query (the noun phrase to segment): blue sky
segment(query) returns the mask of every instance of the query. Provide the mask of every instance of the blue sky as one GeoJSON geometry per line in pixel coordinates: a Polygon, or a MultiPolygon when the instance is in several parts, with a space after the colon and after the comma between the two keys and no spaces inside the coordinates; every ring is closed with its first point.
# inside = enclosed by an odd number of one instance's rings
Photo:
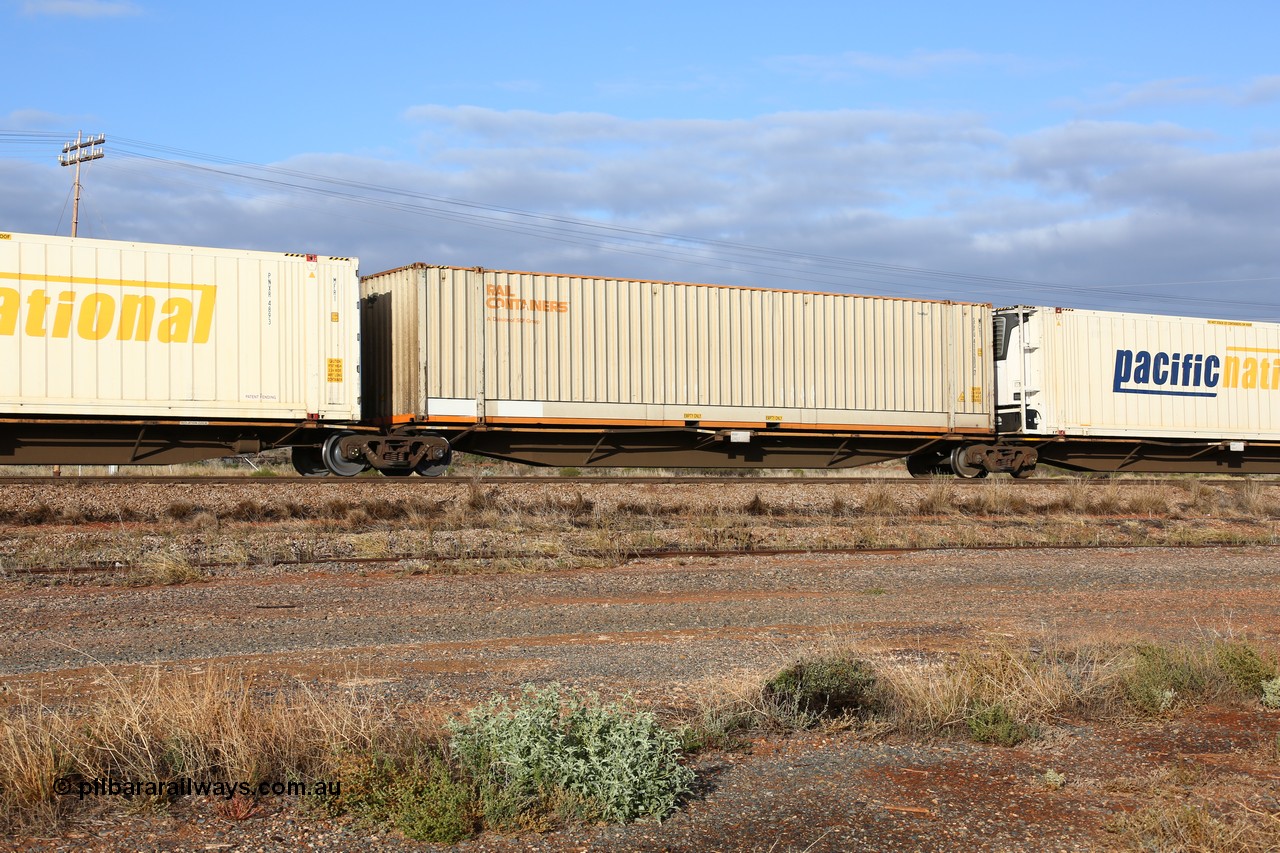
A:
{"type": "Polygon", "coordinates": [[[1280,320],[1280,64],[1274,49],[1280,5],[1265,3],[923,3],[441,3],[231,2],[200,4],[148,0],[0,0],[6,86],[0,108],[0,230],[69,234],[69,171],[56,166],[62,140],[80,130],[108,134],[107,157],[86,167],[81,236],[358,255],[366,272],[417,261],[609,275],[1280,320]]]}

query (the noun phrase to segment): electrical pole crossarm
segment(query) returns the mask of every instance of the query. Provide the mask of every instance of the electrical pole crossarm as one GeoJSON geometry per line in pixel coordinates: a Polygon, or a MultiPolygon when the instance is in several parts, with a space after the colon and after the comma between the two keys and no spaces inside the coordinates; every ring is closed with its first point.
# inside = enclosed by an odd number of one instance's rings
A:
{"type": "Polygon", "coordinates": [[[81,163],[103,158],[105,153],[102,147],[105,143],[105,134],[100,134],[95,137],[83,138],[82,133],[78,132],[76,141],[66,143],[58,159],[61,166],[75,165],[76,169],[75,173],[73,215],[71,237],[77,236],[78,224],[78,211],[81,191],[80,174],[81,163]]]}

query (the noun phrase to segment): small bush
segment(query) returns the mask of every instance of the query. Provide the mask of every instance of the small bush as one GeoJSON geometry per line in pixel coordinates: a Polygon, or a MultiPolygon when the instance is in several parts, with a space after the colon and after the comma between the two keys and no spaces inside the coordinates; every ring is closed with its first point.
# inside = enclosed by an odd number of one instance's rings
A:
{"type": "Polygon", "coordinates": [[[1065,775],[1053,769],[1050,769],[1041,775],[1041,780],[1049,790],[1058,790],[1066,785],[1067,779],[1065,775]]]}
{"type": "Polygon", "coordinates": [[[1004,704],[996,703],[978,708],[966,718],[966,723],[974,740],[983,743],[993,743],[1008,747],[1015,746],[1036,735],[1035,729],[1017,720],[1004,704]]]}
{"type": "MultiPolygon", "coordinates": [[[[1275,709],[1280,709],[1280,676],[1261,682],[1261,700],[1264,707],[1275,709]]],[[[1278,753],[1280,753],[1280,735],[1277,735],[1277,741],[1278,753]]]]}
{"type": "Polygon", "coordinates": [[[870,666],[861,660],[838,657],[829,657],[800,661],[784,669],[764,685],[763,694],[766,700],[776,706],[795,710],[814,717],[868,709],[874,705],[874,689],[877,682],[876,675],[870,666]]]}
{"type": "Polygon", "coordinates": [[[175,501],[166,508],[165,513],[167,516],[175,521],[184,521],[189,519],[198,512],[198,507],[194,504],[184,501],[175,501]]]}
{"type": "Polygon", "coordinates": [[[647,816],[660,819],[673,809],[677,798],[688,790],[694,774],[681,764],[678,737],[660,727],[651,713],[613,704],[603,705],[593,693],[584,698],[563,695],[555,685],[542,690],[527,685],[520,699],[513,701],[497,698],[472,710],[463,722],[452,724],[451,748],[461,768],[475,780],[479,791],[480,810],[487,825],[496,829],[538,828],[552,819],[624,822],[647,816]]]}
{"type": "Polygon", "coordinates": [[[1264,660],[1250,644],[1244,641],[1218,642],[1213,648],[1213,658],[1218,667],[1232,684],[1244,694],[1256,698],[1263,696],[1263,684],[1277,675],[1275,663],[1264,660]]]}
{"type": "Polygon", "coordinates": [[[332,814],[347,813],[368,826],[393,826],[415,841],[451,844],[474,835],[477,823],[473,808],[470,786],[455,779],[446,760],[437,751],[426,751],[406,761],[377,753],[348,754],[340,760],[336,771],[342,793],[325,804],[332,814]]]}
{"type": "Polygon", "coordinates": [[[274,505],[243,498],[225,516],[234,520],[249,522],[261,522],[279,520],[287,517],[282,509],[274,505]]]}
{"type": "Polygon", "coordinates": [[[52,524],[60,520],[61,514],[58,510],[43,502],[22,514],[22,523],[32,525],[52,524]]]}
{"type": "Polygon", "coordinates": [[[1155,716],[1167,713],[1180,701],[1200,695],[1205,689],[1204,677],[1194,664],[1189,653],[1184,650],[1173,650],[1154,644],[1140,644],[1134,647],[1132,668],[1122,677],[1122,688],[1129,704],[1142,713],[1155,716]]]}

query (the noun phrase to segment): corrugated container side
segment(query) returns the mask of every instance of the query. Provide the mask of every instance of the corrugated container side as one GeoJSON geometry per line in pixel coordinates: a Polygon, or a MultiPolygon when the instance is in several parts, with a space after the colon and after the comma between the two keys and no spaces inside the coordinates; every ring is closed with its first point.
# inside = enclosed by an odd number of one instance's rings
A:
{"type": "Polygon", "coordinates": [[[418,372],[425,377],[425,395],[401,394],[406,380],[398,376],[389,383],[387,416],[428,420],[444,418],[517,422],[668,423],[699,422],[893,428],[989,430],[992,422],[989,306],[745,288],[421,266],[420,296],[398,292],[416,284],[399,270],[366,278],[363,294],[390,291],[399,306],[423,302],[420,333],[395,332],[394,346],[419,352],[418,372]]]}
{"type": "Polygon", "coordinates": [[[0,365],[0,412],[23,416],[52,415],[202,419],[236,418],[301,420],[316,414],[322,420],[358,420],[358,329],[356,261],[348,259],[148,244],[0,233],[0,365]]]}
{"type": "Polygon", "coordinates": [[[1035,431],[1045,435],[1062,431],[1065,435],[1280,440],[1280,325],[1233,321],[1046,308],[1036,310],[1042,344],[1027,354],[1027,369],[1038,373],[1039,401],[1034,404],[1042,417],[1035,431]]]}

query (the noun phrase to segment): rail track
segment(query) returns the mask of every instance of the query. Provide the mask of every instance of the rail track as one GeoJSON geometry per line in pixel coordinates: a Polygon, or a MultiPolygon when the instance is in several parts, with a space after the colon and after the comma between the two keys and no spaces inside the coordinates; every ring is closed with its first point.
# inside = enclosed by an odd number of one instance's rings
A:
{"type": "MultiPolygon", "coordinates": [[[[1209,542],[1170,544],[1058,544],[919,546],[897,547],[685,549],[676,548],[632,549],[617,551],[574,550],[574,556],[615,560],[622,564],[641,559],[758,557],[822,555],[901,556],[931,552],[1032,552],[1055,551],[1180,550],[1214,551],[1258,547],[1258,543],[1209,542]]],[[[475,551],[449,554],[404,554],[369,557],[318,556],[301,559],[272,559],[270,566],[355,565],[393,565],[405,563],[447,563],[465,561],[503,560],[514,561],[547,558],[544,552],[475,551]]],[[[109,575],[125,573],[140,567],[128,561],[80,566],[12,568],[0,570],[0,578],[33,575],[109,575]]],[[[244,563],[232,562],[189,563],[189,568],[201,571],[243,567],[244,563]]]]}
{"type": "MultiPolygon", "coordinates": [[[[774,485],[804,485],[921,484],[931,480],[905,477],[759,476],[656,476],[652,475],[620,476],[610,475],[567,477],[563,476],[448,476],[406,479],[374,476],[340,477],[266,476],[178,476],[171,475],[77,476],[41,476],[0,476],[0,485],[103,484],[143,484],[260,485],[265,488],[284,485],[310,484],[335,487],[380,484],[387,486],[413,484],[425,488],[430,484],[593,484],[720,485],[731,484],[774,485]]],[[[957,485],[975,487],[985,483],[999,482],[1018,487],[1083,485],[1094,486],[1112,485],[1141,486],[1176,485],[1187,481],[1186,477],[1115,477],[1106,475],[1086,477],[1054,477],[1019,479],[1002,477],[997,480],[954,478],[938,478],[957,485]]],[[[1203,485],[1231,485],[1249,481],[1269,486],[1280,486],[1280,477],[1243,475],[1237,477],[1199,478],[1203,485]]]]}

